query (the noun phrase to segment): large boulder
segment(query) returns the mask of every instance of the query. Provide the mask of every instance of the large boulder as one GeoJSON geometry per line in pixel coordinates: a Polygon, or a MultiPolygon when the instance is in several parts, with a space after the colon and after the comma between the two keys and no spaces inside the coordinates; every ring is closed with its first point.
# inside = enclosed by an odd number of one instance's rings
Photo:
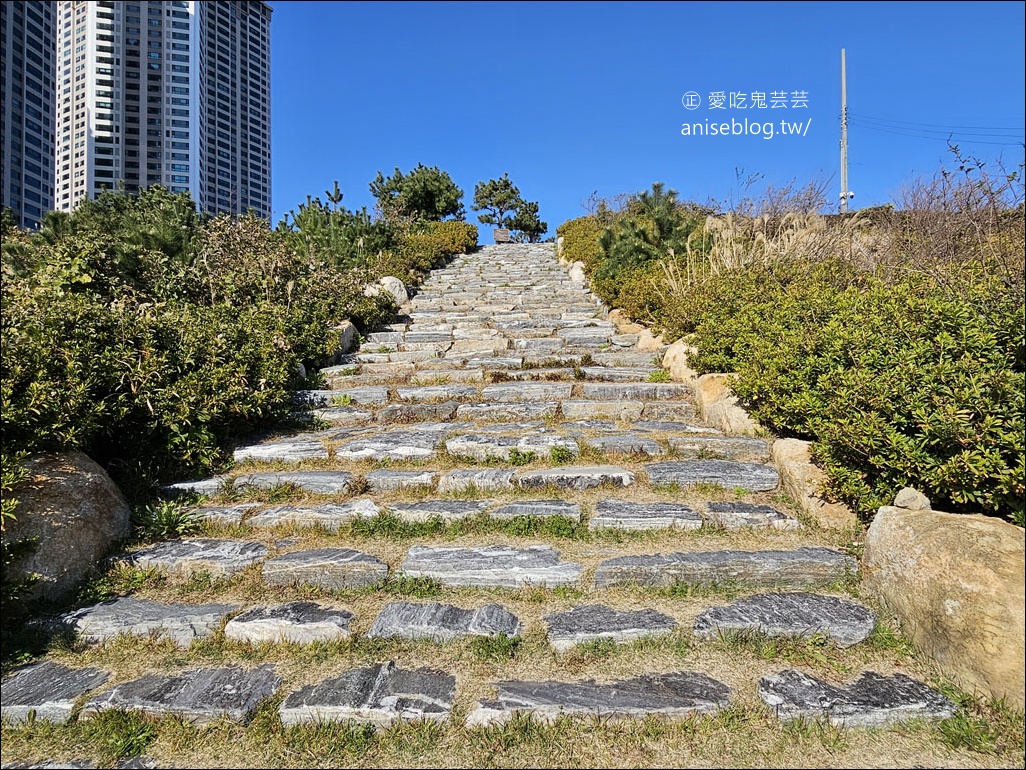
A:
{"type": "Polygon", "coordinates": [[[123,495],[103,469],[83,453],[73,451],[59,454],[35,456],[26,463],[31,477],[12,492],[19,502],[15,511],[16,521],[5,523],[3,539],[5,545],[32,538],[37,543],[30,554],[12,565],[10,577],[20,579],[35,574],[39,579],[26,594],[26,598],[57,600],[65,595],[122,540],[130,534],[130,508],[123,495]]]}
{"type": "Polygon", "coordinates": [[[808,517],[824,528],[840,530],[849,529],[858,525],[857,515],[843,503],[828,503],[819,496],[826,483],[826,473],[811,461],[811,443],[803,440],[789,438],[775,440],[772,445],[772,460],[779,473],[781,488],[790,497],[808,517]]]}
{"type": "Polygon", "coordinates": [[[379,279],[378,284],[369,284],[364,287],[363,294],[368,297],[374,297],[378,296],[383,292],[389,294],[395,301],[398,306],[401,306],[409,300],[409,296],[406,287],[402,280],[393,276],[386,276],[379,279]]]}
{"type": "Polygon", "coordinates": [[[863,571],[865,588],[896,616],[902,630],[919,650],[934,659],[945,673],[970,693],[1003,699],[1019,709],[1024,709],[1024,632],[1024,603],[1026,596],[1024,589],[1024,529],[991,517],[886,506],[879,509],[867,533],[863,571]]]}

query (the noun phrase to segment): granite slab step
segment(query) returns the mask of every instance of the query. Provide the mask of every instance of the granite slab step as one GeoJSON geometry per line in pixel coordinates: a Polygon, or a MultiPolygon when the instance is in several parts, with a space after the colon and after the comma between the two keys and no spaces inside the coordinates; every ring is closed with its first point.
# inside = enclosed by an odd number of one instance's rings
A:
{"type": "Polygon", "coordinates": [[[339,445],[334,452],[338,459],[352,460],[368,459],[421,460],[433,458],[442,439],[438,431],[394,429],[380,433],[374,436],[362,438],[339,445]]]}
{"type": "Polygon", "coordinates": [[[315,642],[328,642],[349,638],[352,634],[350,627],[354,615],[346,610],[329,608],[312,601],[297,601],[275,606],[250,608],[229,620],[224,629],[224,636],[231,640],[254,644],[277,643],[285,642],[303,645],[315,642]]]}
{"type": "Polygon", "coordinates": [[[351,670],[291,693],[278,708],[281,721],[285,727],[306,723],[357,722],[387,726],[399,721],[444,721],[449,717],[455,695],[456,679],[453,675],[427,669],[407,670],[399,668],[392,662],[351,670]]]}
{"type": "Polygon", "coordinates": [[[556,401],[570,397],[574,384],[570,382],[516,382],[490,385],[484,387],[481,392],[481,398],[486,401],[499,402],[540,401],[556,401]]]}
{"type": "Polygon", "coordinates": [[[423,421],[441,421],[454,419],[459,403],[452,401],[439,403],[408,403],[390,404],[378,409],[374,416],[374,421],[380,424],[394,424],[411,423],[423,421]]]}
{"type": "Polygon", "coordinates": [[[273,665],[267,664],[249,670],[235,665],[216,668],[193,669],[174,674],[149,673],[138,679],[122,683],[90,699],[83,708],[82,717],[90,717],[110,709],[137,711],[156,717],[175,715],[201,726],[225,717],[241,722],[249,718],[260,703],[274,694],[281,684],[273,665]]]}
{"type": "Polygon", "coordinates": [[[594,604],[574,608],[567,612],[544,615],[550,645],[558,652],[564,652],[579,644],[601,640],[611,640],[617,643],[622,643],[645,637],[656,637],[668,634],[678,627],[677,621],[666,615],[650,609],[623,611],[601,604],[594,604]]]}
{"type": "Polygon", "coordinates": [[[426,521],[436,517],[444,521],[452,521],[476,515],[486,510],[494,504],[492,501],[426,500],[427,501],[404,503],[388,503],[388,509],[402,519],[408,521],[426,521]]]}
{"type": "Polygon", "coordinates": [[[347,406],[351,404],[376,406],[386,404],[389,398],[389,391],[387,387],[379,386],[366,386],[352,388],[297,391],[294,396],[295,401],[299,404],[312,408],[320,408],[340,406],[347,406]]]}
{"type": "Polygon", "coordinates": [[[190,513],[202,521],[220,526],[231,526],[240,524],[245,516],[262,507],[264,503],[254,501],[222,506],[203,505],[190,509],[190,513]]]}
{"type": "Polygon", "coordinates": [[[78,699],[106,683],[110,674],[95,667],[73,668],[46,660],[19,669],[4,680],[0,693],[0,717],[4,722],[14,726],[27,722],[31,719],[59,724],[69,722],[78,699]]]}
{"type": "Polygon", "coordinates": [[[374,413],[368,410],[351,407],[326,407],[312,410],[313,417],[341,426],[361,426],[366,425],[373,421],[374,413]]]}
{"type": "Polygon", "coordinates": [[[128,553],[123,559],[138,569],[154,568],[174,574],[192,575],[206,573],[220,577],[228,577],[266,558],[269,553],[268,547],[259,542],[228,539],[206,538],[195,538],[162,542],[128,553]]]}
{"type": "Polygon", "coordinates": [[[696,413],[694,405],[687,401],[645,401],[642,413],[642,421],[687,421],[695,419],[696,413]]]}
{"type": "Polygon", "coordinates": [[[632,424],[631,428],[633,432],[678,434],[720,434],[719,430],[710,427],[677,420],[653,420],[643,419],[632,424]]]}
{"type": "Polygon", "coordinates": [[[703,520],[698,512],[684,504],[651,502],[643,503],[612,499],[606,499],[598,502],[588,524],[590,529],[608,528],[630,530],[643,530],[677,528],[683,530],[696,530],[702,526],[703,520]]]}
{"type": "Polygon", "coordinates": [[[825,718],[834,726],[849,728],[874,728],[887,726],[911,719],[948,719],[958,711],[957,705],[942,694],[920,682],[900,673],[888,677],[868,670],[848,686],[833,685],[806,673],[795,670],[784,670],[777,674],[761,678],[759,682],[759,695],[782,721],[790,721],[797,718],[812,720],[825,718]]]}
{"type": "Polygon", "coordinates": [[[529,489],[549,487],[580,490],[606,486],[626,487],[634,483],[635,477],[633,473],[623,468],[610,465],[598,465],[594,466],[566,466],[520,472],[515,481],[519,487],[529,489]]]}
{"type": "Polygon", "coordinates": [[[321,548],[317,549],[295,551],[267,560],[262,567],[262,576],[265,584],[279,586],[312,585],[332,590],[363,588],[381,585],[387,577],[389,567],[374,556],[349,548],[321,548]]]}
{"type": "Polygon", "coordinates": [[[769,491],[777,488],[779,481],[778,473],[772,466],[723,460],[686,460],[649,464],[643,467],[651,485],[678,485],[682,487],[693,486],[697,484],[715,484],[727,489],[741,488],[751,491],[769,491]]]}
{"type": "Polygon", "coordinates": [[[525,585],[537,585],[548,587],[574,584],[581,576],[582,566],[577,563],[559,561],[559,552],[549,546],[537,545],[520,548],[502,545],[491,545],[471,548],[412,546],[400,568],[404,576],[436,579],[444,585],[515,588],[525,585]]]}
{"type": "Polygon", "coordinates": [[[632,422],[640,419],[645,406],[644,402],[624,400],[617,401],[575,400],[560,401],[560,411],[565,420],[619,420],[625,422],[632,422]]]}
{"type": "Polygon", "coordinates": [[[289,471],[253,473],[236,477],[233,481],[234,488],[238,490],[252,489],[257,490],[267,490],[282,485],[291,485],[299,490],[314,494],[327,495],[344,494],[352,488],[353,476],[350,472],[336,471],[289,471]]]}
{"type": "Polygon", "coordinates": [[[590,380],[605,382],[644,382],[654,371],[659,371],[659,367],[653,366],[634,367],[618,366],[586,366],[581,368],[585,377],[590,380]]]}
{"type": "Polygon", "coordinates": [[[771,456],[769,443],[760,439],[737,436],[678,436],[669,439],[670,447],[683,457],[694,458],[714,458],[761,463],[769,462],[771,456]]]}
{"type": "Polygon", "coordinates": [[[751,528],[757,529],[768,528],[783,530],[801,529],[802,525],[798,520],[768,505],[763,505],[732,501],[706,502],[704,516],[706,525],[726,529],[751,528]]]}
{"type": "Polygon", "coordinates": [[[666,449],[657,441],[651,438],[630,434],[621,434],[617,435],[605,435],[586,438],[585,442],[588,447],[607,454],[634,454],[652,456],[660,456],[666,454],[666,449]]]}
{"type": "Polygon", "coordinates": [[[715,713],[729,705],[730,689],[724,684],[701,673],[684,671],[662,674],[646,674],[605,684],[589,680],[577,682],[505,680],[496,683],[496,699],[482,700],[468,716],[466,722],[467,727],[501,725],[518,715],[527,714],[542,722],[551,722],[562,716],[577,715],[600,717],[641,717],[659,715],[668,718],[681,718],[693,713],[715,713]]]}
{"type": "Polygon", "coordinates": [[[386,469],[377,469],[366,474],[365,478],[368,490],[372,492],[382,492],[417,489],[432,489],[436,484],[438,473],[431,471],[398,471],[386,469]]]}
{"type": "Polygon", "coordinates": [[[236,463],[248,460],[263,462],[299,462],[310,459],[325,459],[329,457],[328,450],[318,441],[307,439],[303,440],[283,440],[242,446],[234,450],[233,459],[236,463]]]}
{"type": "Polygon", "coordinates": [[[244,523],[250,527],[267,528],[282,526],[319,527],[332,532],[337,532],[341,526],[357,518],[372,517],[379,514],[381,509],[370,499],[360,499],[338,504],[327,504],[308,506],[285,505],[268,508],[249,517],[244,523]]]}
{"type": "Polygon", "coordinates": [[[574,439],[549,433],[535,432],[517,435],[502,435],[474,433],[453,435],[445,441],[446,452],[455,457],[467,457],[480,461],[495,459],[509,461],[514,452],[524,455],[531,454],[537,458],[547,460],[554,449],[564,450],[575,456],[580,452],[577,443],[574,439]]]}
{"type": "Polygon", "coordinates": [[[238,609],[235,605],[212,603],[197,605],[177,603],[164,603],[125,596],[61,614],[53,621],[56,627],[74,632],[84,642],[91,644],[103,644],[123,634],[136,637],[168,639],[178,647],[188,647],[194,639],[209,638],[220,629],[225,617],[238,609]]]}
{"type": "Polygon", "coordinates": [[[681,383],[618,382],[583,382],[581,386],[581,395],[585,398],[600,400],[637,400],[641,401],[664,400],[680,400],[690,398],[693,394],[693,389],[681,383]]]}
{"type": "Polygon", "coordinates": [[[728,550],[614,557],[600,563],[595,572],[595,588],[637,585],[656,587],[667,587],[677,584],[703,585],[734,581],[792,588],[800,588],[831,583],[857,573],[857,564],[853,558],[827,548],[805,547],[788,551],[779,550],[751,551],[728,550]]]}
{"type": "Polygon", "coordinates": [[[506,520],[520,516],[537,517],[563,516],[577,522],[581,521],[581,509],[579,504],[556,499],[542,500],[518,501],[504,505],[490,512],[490,517],[495,519],[506,520]]]}
{"type": "Polygon", "coordinates": [[[443,474],[438,480],[438,493],[458,493],[473,489],[480,491],[504,490],[513,488],[514,471],[503,469],[457,469],[443,474]]]}
{"type": "Polygon", "coordinates": [[[477,388],[471,385],[439,385],[435,386],[415,386],[397,387],[395,390],[397,398],[401,401],[419,403],[444,402],[462,402],[471,401],[479,398],[480,394],[477,388]]]}
{"type": "Polygon", "coordinates": [[[738,600],[726,606],[711,608],[701,613],[696,619],[693,632],[694,636],[705,639],[714,638],[725,633],[752,631],[775,637],[808,637],[822,634],[843,649],[863,641],[872,633],[877,621],[876,613],[855,602],[837,597],[802,592],[758,594],[738,600]]]}
{"type": "Polygon", "coordinates": [[[457,409],[456,418],[463,420],[483,420],[513,422],[536,420],[554,417],[559,409],[559,402],[554,401],[548,402],[484,402],[460,405],[457,409]]]}
{"type": "Polygon", "coordinates": [[[520,620],[501,605],[492,603],[475,609],[463,609],[450,604],[434,603],[417,603],[401,601],[387,604],[376,618],[366,635],[370,638],[387,638],[428,639],[438,642],[447,642],[463,636],[497,636],[501,634],[511,638],[519,636],[522,628],[520,620]]]}

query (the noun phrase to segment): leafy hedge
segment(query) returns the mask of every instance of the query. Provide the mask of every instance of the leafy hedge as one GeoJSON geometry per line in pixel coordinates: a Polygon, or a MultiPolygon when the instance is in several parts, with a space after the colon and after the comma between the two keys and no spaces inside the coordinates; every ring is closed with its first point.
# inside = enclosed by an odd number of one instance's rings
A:
{"type": "MultiPolygon", "coordinates": [[[[729,228],[712,220],[695,230],[694,209],[657,190],[634,197],[618,215],[571,220],[560,227],[564,253],[586,254],[593,287],[606,302],[663,331],[668,339],[687,337],[697,350],[690,363],[698,372],[734,372],[733,389],[752,417],[779,435],[812,439],[814,459],[826,471],[829,495],[848,504],[867,520],[905,485],[927,493],[937,509],[991,514],[1024,525],[1024,326],[1022,208],[996,219],[996,229],[977,228],[984,236],[957,254],[934,259],[913,245],[926,239],[915,227],[937,229],[938,216],[903,217],[901,238],[893,238],[875,221],[871,237],[894,248],[878,253],[878,267],[853,260],[846,225],[779,228],[745,246],[735,220],[729,228]],[[717,235],[729,229],[731,241],[717,254],[717,235]],[[593,252],[596,230],[600,230],[598,254],[593,252]],[[659,218],[670,226],[653,228],[659,218]],[[671,214],[667,197],[679,211],[671,214]],[[753,261],[753,253],[771,256],[753,261]]],[[[957,226],[985,221],[965,207],[957,226]]],[[[943,244],[943,232],[926,233],[943,244]]]]}

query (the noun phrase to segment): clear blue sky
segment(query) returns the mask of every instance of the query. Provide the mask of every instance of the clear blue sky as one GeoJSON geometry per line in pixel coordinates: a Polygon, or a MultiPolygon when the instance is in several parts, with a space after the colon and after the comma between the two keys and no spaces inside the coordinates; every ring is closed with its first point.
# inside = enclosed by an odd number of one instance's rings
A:
{"type": "MultiPolygon", "coordinates": [[[[338,179],[347,208],[374,205],[367,187],[378,171],[409,170],[419,162],[446,170],[463,190],[469,217],[475,183],[508,173],[525,199],[538,201],[551,236],[562,221],[584,214],[583,202],[594,192],[603,197],[643,190],[660,180],[689,200],[726,200],[739,195],[738,176],[761,175],[763,186],[830,178],[831,199],[839,193],[840,49],[846,48],[849,125],[849,183],[855,208],[893,201],[908,178],[932,174],[952,159],[946,145],[950,131],[961,148],[992,163],[1000,156],[1013,168],[1022,160],[1024,135],[1024,2],[797,2],[793,3],[669,2],[476,3],[303,2],[274,0],[271,28],[273,222],[311,195],[321,195],[338,179]],[[745,122],[760,124],[759,134],[682,136],[682,124],[745,122]],[[780,120],[802,124],[802,135],[781,135],[780,120]],[[691,90],[702,99],[697,109],[687,110],[681,100],[691,90]],[[724,91],[727,109],[712,109],[709,95],[724,91]],[[786,91],[785,107],[771,108],[772,93],[786,91]],[[754,92],[766,93],[766,109],[751,107],[754,92]],[[807,93],[807,108],[798,107],[795,92],[807,93]],[[746,97],[730,109],[731,91],[746,97]]],[[[481,242],[490,242],[490,226],[481,226],[481,242]]]]}

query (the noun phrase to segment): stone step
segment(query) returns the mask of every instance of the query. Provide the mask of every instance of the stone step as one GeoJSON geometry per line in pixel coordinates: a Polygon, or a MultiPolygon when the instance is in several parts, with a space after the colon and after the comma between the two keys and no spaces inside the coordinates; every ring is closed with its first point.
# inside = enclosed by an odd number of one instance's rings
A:
{"type": "Polygon", "coordinates": [[[349,638],[352,633],[350,626],[354,616],[347,610],[328,607],[309,601],[296,601],[274,606],[251,608],[232,618],[224,627],[224,637],[235,641],[253,644],[278,643],[290,643],[302,645],[318,642],[330,642],[349,638]]]}
{"type": "Polygon", "coordinates": [[[710,608],[698,615],[692,633],[699,638],[712,638],[732,632],[756,632],[773,637],[808,637],[821,634],[842,648],[857,644],[867,639],[876,626],[877,614],[858,603],[842,598],[801,592],[758,594],[738,600],[726,606],[710,608]]]}
{"type": "Polygon", "coordinates": [[[388,565],[371,555],[349,548],[321,548],[295,551],[265,560],[261,568],[262,578],[267,585],[288,587],[298,585],[315,586],[331,590],[362,588],[378,586],[384,582],[388,573],[388,565]]]}
{"type": "Polygon", "coordinates": [[[518,715],[530,715],[543,722],[551,722],[561,716],[579,715],[603,718],[643,717],[649,715],[678,718],[694,713],[714,713],[728,707],[730,700],[730,689],[725,685],[703,674],[695,672],[676,672],[665,674],[648,674],[604,684],[589,681],[575,682],[506,680],[495,683],[497,694],[494,699],[482,700],[467,717],[466,727],[501,725],[518,715]]]}
{"type": "Polygon", "coordinates": [[[36,720],[60,725],[69,721],[82,697],[104,685],[110,678],[109,673],[95,667],[75,668],[62,665],[49,660],[45,660],[19,669],[3,682],[0,715],[5,723],[15,726],[36,720]]]}
{"type": "Polygon", "coordinates": [[[819,547],[805,547],[794,550],[685,552],[665,554],[614,557],[600,562],[595,573],[595,588],[600,589],[622,586],[670,587],[678,584],[691,585],[707,585],[727,582],[797,588],[828,584],[845,579],[857,573],[857,564],[853,558],[833,550],[819,547]]]}
{"type": "Polygon", "coordinates": [[[558,652],[566,652],[576,645],[584,643],[605,640],[622,643],[642,638],[663,636],[675,630],[679,624],[673,618],[650,609],[621,611],[605,605],[596,604],[576,607],[568,612],[547,614],[543,617],[550,645],[558,652]]]}
{"type": "Polygon", "coordinates": [[[399,570],[406,576],[434,579],[447,586],[467,586],[516,588],[526,585],[549,587],[574,584],[581,578],[582,566],[576,563],[559,561],[559,552],[548,546],[537,545],[519,549],[502,545],[491,545],[471,548],[414,546],[410,548],[399,570]]]}
{"type": "Polygon", "coordinates": [[[120,597],[114,600],[86,607],[60,615],[54,622],[56,628],[75,633],[81,641],[92,644],[102,644],[112,640],[121,634],[145,638],[166,638],[179,647],[188,647],[194,639],[209,638],[220,629],[225,617],[239,608],[233,605],[212,603],[200,605],[158,602],[130,597],[120,597]]]}
{"type": "Polygon", "coordinates": [[[340,675],[300,689],[287,696],[278,710],[283,725],[287,727],[307,723],[353,722],[387,726],[399,721],[443,721],[449,719],[456,688],[456,676],[427,669],[408,670],[399,668],[392,662],[350,670],[340,675]]]}
{"type": "Polygon", "coordinates": [[[767,465],[720,460],[691,460],[657,463],[643,466],[650,483],[654,485],[676,485],[687,487],[699,484],[714,484],[727,489],[744,489],[750,491],[770,491],[778,488],[779,478],[776,469],[767,465]]]}
{"type": "Polygon", "coordinates": [[[388,603],[377,616],[367,634],[368,638],[386,638],[427,639],[437,642],[447,642],[463,636],[497,636],[501,634],[509,638],[519,637],[522,626],[521,621],[501,605],[492,603],[470,610],[438,602],[424,604],[403,601],[388,603]]]}

